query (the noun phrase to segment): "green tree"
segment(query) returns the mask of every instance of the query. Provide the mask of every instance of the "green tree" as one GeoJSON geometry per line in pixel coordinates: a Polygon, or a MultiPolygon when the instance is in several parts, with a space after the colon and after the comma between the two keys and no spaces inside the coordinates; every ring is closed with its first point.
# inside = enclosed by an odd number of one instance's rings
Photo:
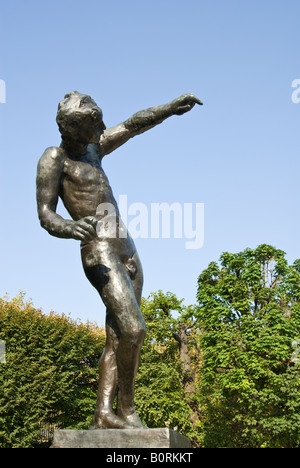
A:
{"type": "Polygon", "coordinates": [[[4,341],[6,346],[6,363],[0,363],[0,448],[31,447],[39,440],[41,427],[53,424],[63,427],[82,428],[88,427],[96,399],[98,368],[98,361],[104,347],[105,337],[104,331],[93,324],[84,324],[73,321],[67,316],[53,313],[46,315],[40,310],[34,308],[30,302],[25,302],[22,294],[13,300],[0,299],[0,339],[4,341]]]}
{"type": "Polygon", "coordinates": [[[295,340],[300,339],[300,260],[289,266],[285,258],[285,253],[268,245],[261,245],[256,249],[248,249],[238,254],[222,253],[219,266],[215,261],[199,276],[197,297],[199,304],[197,316],[202,330],[201,345],[203,353],[203,364],[201,370],[201,386],[205,437],[204,444],[209,447],[300,447],[300,375],[297,360],[293,358],[295,340]]]}
{"type": "Polygon", "coordinates": [[[182,304],[183,300],[178,300],[176,296],[169,292],[165,294],[160,290],[156,293],[152,293],[148,298],[142,300],[141,309],[147,323],[147,335],[142,351],[141,365],[139,369],[136,386],[136,406],[145,424],[150,427],[169,427],[177,430],[187,436],[191,437],[195,445],[199,445],[199,429],[200,423],[199,418],[196,374],[199,360],[198,336],[194,314],[194,306],[187,307],[182,304]]]}

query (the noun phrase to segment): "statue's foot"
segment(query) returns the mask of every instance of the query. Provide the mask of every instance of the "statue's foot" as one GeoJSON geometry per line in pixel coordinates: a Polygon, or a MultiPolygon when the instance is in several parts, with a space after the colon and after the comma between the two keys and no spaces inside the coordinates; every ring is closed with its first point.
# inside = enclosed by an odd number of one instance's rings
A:
{"type": "Polygon", "coordinates": [[[110,411],[102,411],[104,410],[95,412],[92,423],[90,429],[108,429],[112,428],[117,429],[132,429],[132,426],[124,420],[110,411]]]}
{"type": "Polygon", "coordinates": [[[134,408],[130,408],[127,410],[122,409],[118,408],[118,414],[123,421],[124,421],[132,427],[130,428],[147,428],[147,426],[144,426],[134,408]]]}

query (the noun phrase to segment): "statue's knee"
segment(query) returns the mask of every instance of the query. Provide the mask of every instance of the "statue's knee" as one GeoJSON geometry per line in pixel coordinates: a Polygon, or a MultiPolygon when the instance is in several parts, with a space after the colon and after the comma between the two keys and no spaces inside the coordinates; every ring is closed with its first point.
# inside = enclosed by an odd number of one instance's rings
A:
{"type": "Polygon", "coordinates": [[[142,346],[143,343],[145,338],[146,330],[145,325],[146,324],[142,323],[141,324],[137,324],[127,329],[124,334],[124,338],[133,345],[138,347],[142,346]]]}

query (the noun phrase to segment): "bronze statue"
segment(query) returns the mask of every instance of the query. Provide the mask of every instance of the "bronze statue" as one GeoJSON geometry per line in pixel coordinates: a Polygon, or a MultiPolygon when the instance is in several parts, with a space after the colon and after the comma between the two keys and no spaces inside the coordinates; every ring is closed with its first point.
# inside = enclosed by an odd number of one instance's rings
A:
{"type": "Polygon", "coordinates": [[[86,276],[99,293],[106,307],[106,345],[100,361],[99,374],[99,386],[95,413],[91,428],[121,428],[144,427],[134,408],[134,390],[140,352],[145,336],[145,323],[139,307],[141,299],[143,280],[142,267],[133,241],[120,218],[117,205],[107,178],[102,168],[101,161],[104,156],[110,153],[133,137],[153,127],[173,115],[180,115],[192,109],[196,103],[202,105],[201,101],[192,94],[185,94],[167,104],[154,107],[138,112],[124,122],[107,130],[103,122],[102,111],[90,97],[76,91],[68,94],[58,105],[57,121],[62,138],[61,146],[47,148],[38,163],[37,176],[37,200],[40,223],[51,235],[62,238],[71,238],[81,241],[81,254],[83,266],[86,276]],[[96,209],[102,204],[112,204],[116,209],[118,229],[115,236],[111,235],[109,224],[106,219],[105,229],[96,229],[107,214],[96,209]],[[55,212],[59,196],[73,220],[65,220],[55,212]],[[117,415],[113,411],[113,402],[117,393],[117,415]]]}

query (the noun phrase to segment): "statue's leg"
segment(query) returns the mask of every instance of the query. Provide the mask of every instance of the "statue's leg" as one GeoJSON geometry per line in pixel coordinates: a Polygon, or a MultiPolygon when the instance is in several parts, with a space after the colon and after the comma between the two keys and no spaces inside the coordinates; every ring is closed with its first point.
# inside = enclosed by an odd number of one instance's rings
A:
{"type": "MultiPolygon", "coordinates": [[[[140,361],[140,350],[144,340],[144,335],[141,342],[141,343],[138,347],[136,356],[133,361],[134,361],[136,368],[134,372],[134,377],[132,381],[132,387],[128,393],[126,387],[126,386],[119,388],[118,399],[118,406],[117,411],[119,416],[120,416],[129,423],[136,427],[144,427],[138,415],[136,414],[133,403],[135,380],[140,361]]],[[[137,253],[135,253],[132,258],[123,261],[125,268],[129,274],[131,281],[135,297],[138,307],[139,315],[143,329],[145,330],[145,322],[139,308],[141,303],[143,282],[143,272],[141,263],[137,253]]]]}
{"type": "Polygon", "coordinates": [[[135,380],[139,362],[140,350],[144,340],[145,332],[145,323],[139,308],[142,282],[142,274],[139,270],[140,265],[137,258],[130,258],[128,268],[112,250],[107,249],[101,251],[101,263],[89,267],[83,256],[83,262],[86,274],[91,283],[95,286],[108,310],[110,329],[107,346],[100,363],[100,380],[104,382],[99,388],[97,408],[97,415],[94,419],[94,427],[124,427],[128,425],[141,426],[140,421],[134,410],[134,392],[135,380]],[[111,404],[116,387],[118,381],[118,417],[112,413],[111,404]]]}
{"type": "Polygon", "coordinates": [[[91,427],[92,429],[99,428],[122,428],[131,427],[126,425],[125,421],[116,416],[113,412],[113,406],[118,384],[118,376],[116,360],[116,353],[118,346],[118,333],[116,327],[112,319],[111,314],[107,310],[106,323],[106,345],[100,360],[99,369],[99,381],[96,406],[93,421],[91,427]]]}

